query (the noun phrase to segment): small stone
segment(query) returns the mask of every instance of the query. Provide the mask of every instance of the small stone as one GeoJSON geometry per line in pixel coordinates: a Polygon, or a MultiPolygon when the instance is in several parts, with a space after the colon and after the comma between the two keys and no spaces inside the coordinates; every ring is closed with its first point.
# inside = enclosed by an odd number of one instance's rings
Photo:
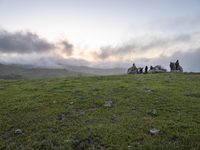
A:
{"type": "Polygon", "coordinates": [[[15,134],[21,134],[22,132],[22,130],[20,129],[16,129],[15,132],[15,134]]]}
{"type": "Polygon", "coordinates": [[[53,103],[56,104],[56,101],[54,99],[53,103]]]}
{"type": "Polygon", "coordinates": [[[70,105],[74,104],[74,102],[70,102],[70,105]]]}
{"type": "Polygon", "coordinates": [[[62,114],[60,118],[61,121],[64,121],[66,118],[64,114],[62,114]]]}
{"type": "Polygon", "coordinates": [[[147,111],[148,114],[152,116],[157,116],[157,112],[156,109],[152,109],[152,110],[147,111]]]}
{"type": "Polygon", "coordinates": [[[151,93],[153,91],[147,88],[145,88],[145,92],[147,93],[151,93]]]}
{"type": "Polygon", "coordinates": [[[136,110],[137,108],[136,107],[132,107],[132,110],[136,110]]]}
{"type": "Polygon", "coordinates": [[[160,133],[160,129],[155,128],[151,128],[153,129],[150,129],[150,133],[153,135],[156,135],[160,133]]]}
{"type": "Polygon", "coordinates": [[[105,102],[104,106],[107,107],[112,107],[113,105],[113,101],[109,100],[110,101],[105,101],[105,102]]]}

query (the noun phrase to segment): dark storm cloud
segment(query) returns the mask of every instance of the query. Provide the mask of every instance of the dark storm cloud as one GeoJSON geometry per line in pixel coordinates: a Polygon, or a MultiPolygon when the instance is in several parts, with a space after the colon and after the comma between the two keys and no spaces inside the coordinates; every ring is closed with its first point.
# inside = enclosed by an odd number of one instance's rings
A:
{"type": "Polygon", "coordinates": [[[41,38],[36,34],[29,32],[17,32],[13,33],[5,31],[0,31],[0,52],[7,53],[22,53],[22,54],[26,53],[30,53],[37,52],[35,53],[41,52],[45,52],[51,50],[55,48],[54,44],[49,42],[44,39],[41,38]]]}
{"type": "MultiPolygon", "coordinates": [[[[94,57],[98,58],[103,60],[112,57],[120,57],[118,58],[125,56],[130,55],[134,53],[146,52],[152,50],[159,48],[163,48],[164,49],[174,45],[177,45],[181,43],[186,43],[191,44],[189,43],[193,38],[193,33],[191,34],[183,34],[177,35],[173,37],[153,37],[148,41],[142,41],[142,39],[140,39],[140,42],[135,42],[132,40],[131,42],[125,43],[119,46],[113,47],[114,46],[109,46],[103,47],[101,48],[99,53],[94,53],[94,57]]],[[[197,34],[199,33],[194,33],[197,34]]]]}
{"type": "Polygon", "coordinates": [[[74,46],[67,41],[62,41],[61,43],[63,47],[62,50],[65,54],[69,56],[73,54],[73,50],[74,46]]]}

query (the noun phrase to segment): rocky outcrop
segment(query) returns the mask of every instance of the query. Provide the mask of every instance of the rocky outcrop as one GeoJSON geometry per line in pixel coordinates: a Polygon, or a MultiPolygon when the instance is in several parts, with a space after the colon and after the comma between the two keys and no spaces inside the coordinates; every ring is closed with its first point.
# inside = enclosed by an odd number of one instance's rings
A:
{"type": "Polygon", "coordinates": [[[134,62],[133,65],[133,66],[128,69],[127,73],[130,74],[137,74],[138,73],[138,69],[135,64],[134,62]]]}
{"type": "Polygon", "coordinates": [[[168,71],[159,65],[157,65],[154,67],[151,66],[149,72],[150,73],[164,73],[168,71]]]}
{"type": "Polygon", "coordinates": [[[170,71],[173,72],[181,72],[182,73],[183,72],[183,68],[182,67],[179,63],[179,60],[175,61],[177,62],[170,62],[170,71]]]}

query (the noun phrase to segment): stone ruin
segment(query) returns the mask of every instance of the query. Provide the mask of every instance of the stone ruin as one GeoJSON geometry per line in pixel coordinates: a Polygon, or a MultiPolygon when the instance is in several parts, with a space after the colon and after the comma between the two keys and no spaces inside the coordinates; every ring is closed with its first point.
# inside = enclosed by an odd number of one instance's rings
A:
{"type": "MultiPolygon", "coordinates": [[[[136,74],[151,73],[166,73],[167,71],[166,69],[159,65],[154,66],[154,68],[152,65],[148,71],[148,67],[147,65],[144,69],[144,73],[143,70],[142,66],[137,68],[134,62],[133,65],[133,66],[128,69],[127,73],[130,74],[136,74]]],[[[183,72],[183,68],[182,67],[179,63],[179,60],[175,61],[177,62],[170,62],[170,68],[171,70],[169,71],[174,72],[183,72]]]]}
{"type": "Polygon", "coordinates": [[[170,71],[173,72],[181,72],[182,73],[183,72],[183,68],[182,67],[179,63],[179,60],[175,61],[177,62],[170,62],[170,71]]]}

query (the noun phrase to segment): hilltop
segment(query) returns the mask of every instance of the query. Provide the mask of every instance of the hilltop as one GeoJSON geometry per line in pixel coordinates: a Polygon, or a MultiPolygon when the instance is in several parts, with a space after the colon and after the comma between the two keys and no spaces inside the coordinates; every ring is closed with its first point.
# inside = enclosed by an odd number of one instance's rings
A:
{"type": "Polygon", "coordinates": [[[200,145],[199,141],[200,137],[200,74],[173,74],[167,73],[165,74],[154,74],[132,75],[83,77],[72,77],[57,79],[23,80],[0,80],[0,149],[17,149],[21,150],[32,149],[78,149],[124,149],[150,149],[154,150],[167,149],[171,150],[176,149],[191,149],[195,150],[200,149],[200,145]],[[158,134],[152,135],[149,131],[154,128],[161,130],[158,134]]]}

